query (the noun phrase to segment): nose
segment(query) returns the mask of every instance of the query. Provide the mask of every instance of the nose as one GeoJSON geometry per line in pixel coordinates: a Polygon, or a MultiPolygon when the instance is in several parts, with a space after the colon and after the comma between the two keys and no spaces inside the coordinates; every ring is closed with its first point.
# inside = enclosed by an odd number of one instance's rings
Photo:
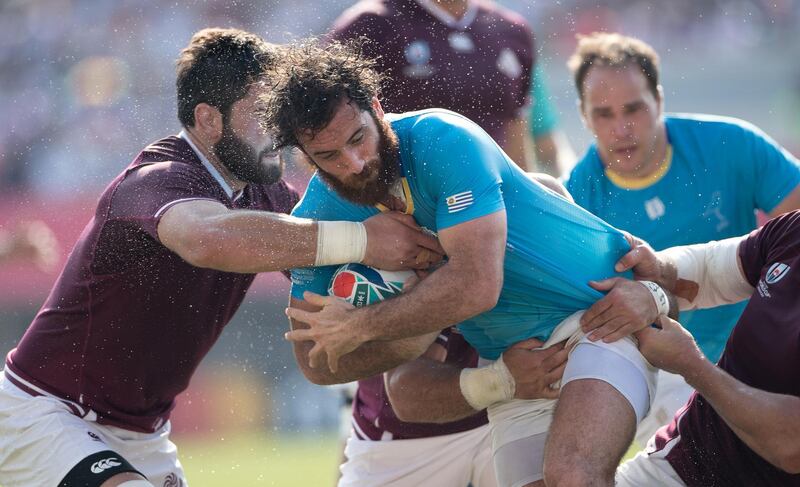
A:
{"type": "Polygon", "coordinates": [[[625,137],[631,133],[632,126],[632,122],[627,116],[621,116],[616,118],[613,125],[613,130],[614,134],[618,137],[625,137]]]}
{"type": "Polygon", "coordinates": [[[366,158],[355,148],[349,148],[351,149],[344,150],[339,164],[344,172],[348,174],[358,174],[362,172],[366,163],[366,158]]]}

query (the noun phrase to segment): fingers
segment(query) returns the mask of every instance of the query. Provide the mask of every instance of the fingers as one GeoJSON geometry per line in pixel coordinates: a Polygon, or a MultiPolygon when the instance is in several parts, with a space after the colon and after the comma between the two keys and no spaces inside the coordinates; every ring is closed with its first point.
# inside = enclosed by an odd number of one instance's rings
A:
{"type": "Polygon", "coordinates": [[[383,213],[383,214],[403,224],[412,229],[419,231],[421,228],[416,222],[413,216],[403,213],[395,211],[391,211],[383,213]]]}
{"type": "Polygon", "coordinates": [[[550,386],[547,387],[541,391],[540,397],[542,398],[551,399],[557,399],[559,396],[560,392],[560,388],[554,388],[550,386]]]}
{"type": "Polygon", "coordinates": [[[623,272],[628,270],[634,267],[641,262],[643,257],[641,249],[639,247],[635,247],[623,256],[615,265],[615,271],[619,272],[623,272]]]}
{"type": "Polygon", "coordinates": [[[336,373],[338,369],[338,366],[340,355],[332,351],[327,353],[328,359],[328,367],[332,373],[336,373]]]}
{"type": "Polygon", "coordinates": [[[582,330],[586,333],[602,325],[606,320],[602,318],[603,314],[607,312],[611,307],[611,299],[604,297],[591,306],[581,317],[580,320],[582,330]]]}
{"type": "Polygon", "coordinates": [[[285,309],[285,313],[288,318],[294,320],[309,324],[313,323],[313,317],[315,313],[300,309],[296,308],[289,307],[285,309]]]}
{"type": "Polygon", "coordinates": [[[611,278],[599,281],[589,281],[589,285],[594,289],[600,291],[608,291],[612,289],[621,278],[615,278],[611,278]]]}
{"type": "Polygon", "coordinates": [[[313,305],[322,307],[326,305],[330,300],[330,296],[323,296],[310,291],[306,291],[303,293],[303,297],[306,302],[313,305]]]}
{"type": "MultiPolygon", "coordinates": [[[[529,350],[540,348],[544,345],[544,342],[535,338],[530,338],[513,344],[510,348],[517,348],[529,350]]],[[[563,348],[563,341],[557,344],[553,346],[561,345],[563,348]]]]}
{"type": "Polygon", "coordinates": [[[289,341],[293,342],[314,341],[315,338],[313,334],[313,330],[309,329],[298,329],[289,331],[284,334],[284,338],[289,341]]]}
{"type": "Polygon", "coordinates": [[[588,335],[588,339],[594,342],[605,338],[629,323],[628,317],[613,317],[601,326],[588,335]]]}

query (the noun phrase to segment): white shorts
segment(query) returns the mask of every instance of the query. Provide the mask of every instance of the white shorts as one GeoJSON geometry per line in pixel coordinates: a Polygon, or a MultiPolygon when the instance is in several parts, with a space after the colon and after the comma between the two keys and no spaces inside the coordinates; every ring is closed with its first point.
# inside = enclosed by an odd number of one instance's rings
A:
{"type": "Polygon", "coordinates": [[[648,415],[639,423],[635,438],[636,443],[643,448],[647,445],[649,440],[659,428],[671,422],[677,411],[687,403],[694,389],[688,384],[682,376],[659,370],[657,376],[657,390],[648,415]]]}
{"type": "MultiPolygon", "coordinates": [[[[543,349],[568,338],[568,344],[578,342],[572,350],[561,384],[581,379],[598,379],[609,383],[627,399],[635,411],[637,422],[645,416],[655,395],[656,370],[639,352],[634,339],[629,336],[613,343],[590,342],[580,328],[579,321],[582,311],[572,315],[558,325],[543,349]]],[[[492,405],[487,409],[492,428],[494,461],[500,487],[517,487],[543,478],[544,445],[556,405],[556,400],[545,399],[529,400],[516,399],[492,405]],[[527,456],[518,454],[521,450],[528,452],[527,456]]]]}
{"type": "Polygon", "coordinates": [[[347,460],[340,468],[342,474],[338,487],[414,487],[425,486],[448,487],[464,487],[470,484],[474,487],[496,487],[495,474],[492,463],[489,424],[464,432],[426,438],[379,441],[362,440],[351,434],[346,444],[345,453],[347,460]]]}
{"type": "Polygon", "coordinates": [[[107,450],[111,450],[129,462],[155,485],[188,486],[184,473],[177,456],[177,449],[169,439],[170,426],[169,421],[155,433],[139,433],[111,426],[97,424],[75,415],[63,401],[51,396],[32,396],[13,384],[0,372],[0,484],[4,487],[56,487],[72,468],[88,456],[107,450]]]}
{"type": "Polygon", "coordinates": [[[652,454],[640,452],[632,459],[625,462],[617,469],[615,480],[615,487],[635,487],[648,486],[671,487],[685,487],[686,485],[665,458],[671,448],[668,447],[652,454]]]}

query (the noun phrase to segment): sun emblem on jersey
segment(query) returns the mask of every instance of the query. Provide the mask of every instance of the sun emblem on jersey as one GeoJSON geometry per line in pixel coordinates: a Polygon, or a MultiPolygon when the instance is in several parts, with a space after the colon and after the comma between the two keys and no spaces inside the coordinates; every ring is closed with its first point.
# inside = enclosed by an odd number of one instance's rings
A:
{"type": "Polygon", "coordinates": [[[769,268],[766,274],[765,278],[766,284],[773,284],[781,280],[784,276],[788,274],[790,268],[787,264],[781,263],[773,263],[769,268]]]}

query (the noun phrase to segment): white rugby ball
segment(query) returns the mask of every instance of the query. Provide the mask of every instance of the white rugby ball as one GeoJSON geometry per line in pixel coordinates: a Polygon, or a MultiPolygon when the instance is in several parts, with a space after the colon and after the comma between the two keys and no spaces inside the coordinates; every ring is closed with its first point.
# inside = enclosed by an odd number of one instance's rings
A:
{"type": "Polygon", "coordinates": [[[334,273],[329,286],[329,294],[342,298],[357,307],[365,306],[391,298],[401,293],[405,282],[408,278],[414,275],[414,271],[388,271],[376,269],[362,264],[353,263],[343,265],[334,273]]]}

